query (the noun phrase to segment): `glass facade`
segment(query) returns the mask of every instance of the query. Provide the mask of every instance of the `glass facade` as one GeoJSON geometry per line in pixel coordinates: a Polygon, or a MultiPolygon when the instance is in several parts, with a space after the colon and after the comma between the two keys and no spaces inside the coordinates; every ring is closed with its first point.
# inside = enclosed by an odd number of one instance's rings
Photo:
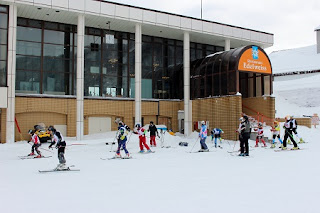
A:
{"type": "Polygon", "coordinates": [[[0,4],[0,87],[4,87],[7,86],[7,63],[8,35],[8,7],[6,6],[1,6],[0,4]]]}
{"type": "Polygon", "coordinates": [[[17,37],[16,89],[17,93],[53,94],[58,95],[75,95],[75,77],[76,55],[75,56],[76,44],[75,40],[76,34],[76,27],[71,25],[61,24],[21,18],[18,18],[17,37]]]}

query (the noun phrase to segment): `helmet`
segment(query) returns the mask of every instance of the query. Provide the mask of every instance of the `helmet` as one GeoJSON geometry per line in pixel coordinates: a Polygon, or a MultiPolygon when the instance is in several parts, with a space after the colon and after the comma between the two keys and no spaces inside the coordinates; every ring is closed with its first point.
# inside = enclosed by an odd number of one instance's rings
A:
{"type": "Polygon", "coordinates": [[[201,125],[205,125],[205,121],[201,121],[201,125]]]}
{"type": "Polygon", "coordinates": [[[55,132],[56,130],[53,126],[49,126],[48,128],[48,132],[49,131],[55,132]]]}
{"type": "Polygon", "coordinates": [[[119,121],[118,124],[119,126],[123,126],[124,125],[123,121],[119,121]]]}
{"type": "Polygon", "coordinates": [[[140,128],[142,126],[140,124],[136,124],[135,126],[136,128],[140,128]]]}
{"type": "Polygon", "coordinates": [[[150,121],[150,124],[154,124],[153,121],[150,121]]]}
{"type": "Polygon", "coordinates": [[[286,122],[287,121],[291,119],[289,118],[292,116],[288,115],[285,117],[286,122]]]}
{"type": "Polygon", "coordinates": [[[244,122],[246,120],[242,117],[240,117],[239,120],[240,122],[244,122]]]}
{"type": "Polygon", "coordinates": [[[260,127],[262,127],[263,126],[261,122],[259,122],[258,125],[260,127]]]}
{"type": "Polygon", "coordinates": [[[31,129],[29,129],[28,132],[28,134],[33,134],[33,130],[31,129]]]}

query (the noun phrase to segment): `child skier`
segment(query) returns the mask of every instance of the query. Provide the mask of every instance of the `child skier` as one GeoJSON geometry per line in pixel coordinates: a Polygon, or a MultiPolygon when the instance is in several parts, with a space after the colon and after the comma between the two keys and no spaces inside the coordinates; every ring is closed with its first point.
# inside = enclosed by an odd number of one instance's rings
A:
{"type": "Polygon", "coordinates": [[[208,152],[209,150],[205,142],[207,137],[207,126],[205,125],[205,121],[201,121],[201,127],[199,135],[200,139],[201,150],[200,148],[199,152],[208,152]]]}
{"type": "Polygon", "coordinates": [[[263,126],[261,122],[259,122],[258,127],[259,128],[255,130],[257,131],[256,143],[255,147],[258,147],[258,143],[261,142],[264,144],[264,147],[268,147],[267,146],[263,138],[263,126]]]}
{"type": "Polygon", "coordinates": [[[291,149],[294,150],[299,149],[299,148],[292,135],[293,129],[293,122],[291,122],[290,117],[291,116],[286,116],[285,119],[286,120],[283,127],[285,129],[285,133],[283,142],[283,146],[282,149],[285,150],[287,149],[286,144],[287,146],[287,142],[288,136],[293,143],[294,145],[295,146],[291,149]]]}
{"type": "Polygon", "coordinates": [[[159,132],[158,134],[157,128],[154,124],[153,121],[150,121],[150,123],[148,131],[150,131],[150,146],[152,147],[156,147],[156,139],[155,141],[156,134],[159,138],[159,132]]]}
{"type": "Polygon", "coordinates": [[[249,156],[249,144],[248,139],[249,141],[251,130],[251,126],[248,117],[245,115],[239,119],[240,121],[239,127],[237,131],[239,133],[240,147],[240,152],[239,156],[249,156]]]}
{"type": "MultiPolygon", "coordinates": [[[[215,148],[217,148],[217,139],[219,139],[221,145],[222,141],[221,134],[225,132],[221,131],[223,130],[219,128],[214,128],[211,132],[212,140],[212,142],[214,137],[215,139],[214,144],[215,142],[215,148]]],[[[220,144],[219,147],[221,147],[220,144]]]]}
{"type": "Polygon", "coordinates": [[[271,148],[275,148],[275,139],[278,138],[279,142],[280,140],[281,146],[282,147],[283,142],[280,137],[280,126],[278,121],[274,121],[274,125],[272,129],[271,130],[273,133],[273,139],[272,143],[271,148]]]}
{"type": "Polygon", "coordinates": [[[126,144],[127,140],[128,130],[124,124],[119,122],[118,133],[118,146],[115,157],[117,158],[121,158],[120,150],[121,148],[125,151],[126,155],[125,159],[126,158],[130,158],[130,156],[128,150],[126,148],[126,144]]]}
{"type": "Polygon", "coordinates": [[[59,163],[55,169],[56,170],[67,170],[70,168],[66,166],[66,162],[64,154],[65,154],[65,151],[66,143],[64,139],[64,138],[60,132],[61,131],[56,130],[53,126],[49,126],[48,129],[48,130],[52,136],[52,141],[48,148],[52,148],[53,145],[56,144],[55,148],[58,149],[58,155],[59,163]]]}
{"type": "Polygon", "coordinates": [[[28,133],[31,137],[31,140],[27,142],[30,143],[28,142],[33,142],[32,148],[31,149],[31,153],[27,155],[30,156],[36,155],[34,153],[34,151],[35,149],[38,155],[34,158],[41,158],[42,156],[40,150],[39,152],[39,148],[41,145],[40,140],[38,136],[34,131],[30,129],[28,132],[28,133]]]}
{"type": "Polygon", "coordinates": [[[139,139],[140,153],[144,153],[145,152],[144,147],[147,149],[147,152],[152,152],[149,147],[146,143],[146,130],[143,128],[142,128],[140,124],[136,124],[135,126],[137,129],[137,134],[139,135],[139,139]]]}
{"type": "Polygon", "coordinates": [[[299,138],[299,143],[304,143],[303,139],[301,139],[303,138],[299,136],[297,132],[297,124],[298,126],[296,119],[293,118],[293,116],[290,117],[290,122],[292,122],[292,128],[293,126],[292,130],[295,135],[299,138]]]}

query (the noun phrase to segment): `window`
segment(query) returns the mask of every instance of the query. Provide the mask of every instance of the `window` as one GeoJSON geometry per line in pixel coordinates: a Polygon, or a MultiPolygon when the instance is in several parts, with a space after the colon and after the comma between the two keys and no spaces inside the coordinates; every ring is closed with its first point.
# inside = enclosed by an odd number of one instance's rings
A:
{"type": "Polygon", "coordinates": [[[7,51],[8,45],[7,47],[8,37],[8,7],[6,6],[0,6],[0,87],[4,87],[7,86],[7,51]]]}

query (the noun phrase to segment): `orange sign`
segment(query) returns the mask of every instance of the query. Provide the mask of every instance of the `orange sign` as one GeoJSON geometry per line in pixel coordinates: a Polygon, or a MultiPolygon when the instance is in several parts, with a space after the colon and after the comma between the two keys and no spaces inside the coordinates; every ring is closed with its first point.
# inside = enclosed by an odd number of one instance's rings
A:
{"type": "Polygon", "coordinates": [[[256,46],[252,46],[252,47],[244,51],[239,60],[238,66],[238,70],[241,71],[246,71],[259,73],[272,74],[272,70],[270,62],[268,56],[256,46]]]}

